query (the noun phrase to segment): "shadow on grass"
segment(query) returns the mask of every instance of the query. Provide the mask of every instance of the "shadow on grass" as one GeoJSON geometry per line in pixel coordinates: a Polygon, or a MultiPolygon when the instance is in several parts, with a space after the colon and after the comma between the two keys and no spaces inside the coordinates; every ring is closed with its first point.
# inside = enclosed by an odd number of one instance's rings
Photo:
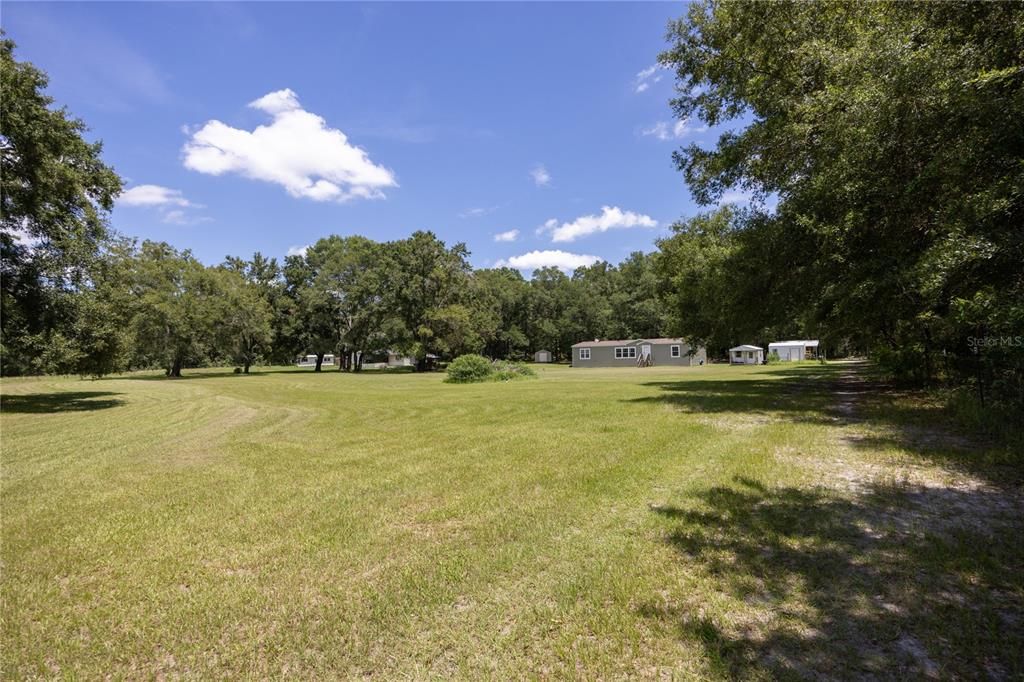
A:
{"type": "Polygon", "coordinates": [[[638,607],[642,615],[669,623],[683,640],[701,645],[715,674],[734,678],[756,677],[845,679],[863,677],[890,679],[916,677],[1020,679],[1024,672],[1024,551],[1021,495],[1007,496],[992,490],[923,489],[910,492],[879,487],[855,499],[815,490],[768,488],[755,481],[737,477],[734,485],[712,488],[694,495],[685,506],[662,506],[651,508],[665,522],[665,541],[674,548],[699,590],[672,595],[668,591],[638,607]]]}
{"type": "Polygon", "coordinates": [[[934,461],[940,461],[991,481],[1018,484],[1024,481],[1024,456],[981,438],[955,432],[948,415],[938,403],[926,401],[921,394],[898,390],[874,377],[867,362],[771,368],[761,375],[737,374],[735,379],[662,381],[644,384],[659,389],[658,394],[631,399],[630,402],[665,404],[687,413],[759,415],[782,421],[849,427],[841,438],[851,447],[875,450],[895,447],[934,461]]]}
{"type": "Polygon", "coordinates": [[[631,402],[668,404],[687,412],[719,413],[723,412],[772,413],[820,412],[823,417],[827,417],[832,398],[833,384],[839,377],[843,368],[833,365],[777,369],[756,375],[738,374],[735,378],[710,380],[653,381],[643,385],[661,389],[657,395],[634,398],[631,402]]]}
{"type": "Polygon", "coordinates": [[[168,377],[163,372],[150,371],[107,376],[98,380],[165,381],[172,381],[256,377],[261,376],[302,374],[326,376],[390,375],[417,374],[413,369],[400,368],[384,370],[365,369],[356,373],[342,372],[336,367],[325,366],[319,373],[308,367],[274,367],[255,369],[248,374],[234,372],[230,370],[207,370],[203,369],[183,370],[181,377],[168,377]]]}
{"type": "Polygon", "coordinates": [[[261,372],[252,372],[248,375],[231,371],[223,371],[183,370],[181,377],[170,377],[162,372],[134,372],[125,374],[111,375],[100,378],[99,381],[110,380],[149,381],[161,381],[172,382],[211,379],[254,377],[264,374],[278,373],[273,371],[261,372]]]}
{"type": "Polygon", "coordinates": [[[101,410],[116,407],[123,404],[123,400],[113,397],[121,394],[107,391],[82,391],[80,392],[63,392],[13,395],[5,395],[0,398],[0,411],[11,413],[43,414],[69,412],[81,412],[101,410]]]}

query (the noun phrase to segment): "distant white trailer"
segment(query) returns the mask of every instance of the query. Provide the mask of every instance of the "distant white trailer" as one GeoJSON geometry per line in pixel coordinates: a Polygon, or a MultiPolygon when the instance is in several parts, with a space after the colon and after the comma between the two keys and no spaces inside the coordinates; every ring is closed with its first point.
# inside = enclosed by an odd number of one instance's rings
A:
{"type": "MultiPolygon", "coordinates": [[[[316,366],[316,354],[308,354],[301,357],[297,363],[297,366],[301,367],[316,366]]],[[[325,354],[323,357],[322,365],[333,365],[335,358],[334,354],[325,354]]]]}
{"type": "Polygon", "coordinates": [[[552,355],[549,351],[545,350],[538,350],[534,355],[534,361],[537,363],[548,363],[552,362],[552,355]]]}
{"type": "Polygon", "coordinates": [[[764,349],[755,345],[745,344],[729,349],[730,364],[753,364],[758,365],[762,364],[764,357],[764,349]]]}
{"type": "Polygon", "coordinates": [[[784,362],[789,362],[816,359],[818,356],[819,340],[789,340],[791,341],[774,342],[769,344],[769,356],[774,352],[778,354],[779,359],[784,362]]]}

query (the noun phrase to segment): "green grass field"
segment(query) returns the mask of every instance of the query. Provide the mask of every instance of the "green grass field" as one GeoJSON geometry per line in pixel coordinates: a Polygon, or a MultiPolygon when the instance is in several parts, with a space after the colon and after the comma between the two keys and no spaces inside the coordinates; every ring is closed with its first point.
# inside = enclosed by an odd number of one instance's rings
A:
{"type": "Polygon", "coordinates": [[[246,376],[196,369],[179,381],[148,373],[107,379],[5,379],[2,383],[2,677],[152,677],[607,678],[947,677],[1008,679],[1024,677],[1024,507],[1017,454],[950,433],[941,410],[913,395],[879,390],[853,365],[592,370],[541,366],[539,380],[471,385],[445,385],[440,374],[345,374],[283,368],[246,376]]]}

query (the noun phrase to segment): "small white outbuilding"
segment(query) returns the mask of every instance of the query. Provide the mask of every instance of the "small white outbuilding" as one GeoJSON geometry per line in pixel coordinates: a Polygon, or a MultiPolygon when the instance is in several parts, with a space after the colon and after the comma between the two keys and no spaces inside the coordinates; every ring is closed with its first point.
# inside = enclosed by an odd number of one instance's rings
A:
{"type": "Polygon", "coordinates": [[[762,364],[764,357],[764,349],[755,345],[743,344],[729,349],[729,354],[730,364],[753,364],[758,365],[762,364]]]}
{"type": "Polygon", "coordinates": [[[537,363],[548,363],[552,362],[552,355],[549,351],[545,350],[538,350],[534,355],[534,361],[537,363]]]}
{"type": "Polygon", "coordinates": [[[769,356],[774,352],[778,354],[780,360],[786,362],[816,359],[818,355],[819,340],[789,340],[791,341],[774,342],[769,344],[769,356]]]}

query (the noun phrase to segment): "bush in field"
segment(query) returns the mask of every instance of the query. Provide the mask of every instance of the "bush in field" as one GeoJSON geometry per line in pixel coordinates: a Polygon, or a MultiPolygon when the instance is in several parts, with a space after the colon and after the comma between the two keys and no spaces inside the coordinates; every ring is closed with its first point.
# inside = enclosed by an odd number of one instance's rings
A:
{"type": "Polygon", "coordinates": [[[773,350],[767,355],[767,364],[771,365],[778,364],[782,361],[777,351],[773,350]]]}
{"type": "Polygon", "coordinates": [[[537,376],[535,371],[523,362],[511,361],[496,361],[492,364],[493,372],[492,379],[498,381],[507,381],[526,378],[534,378],[537,376]]]}
{"type": "Polygon", "coordinates": [[[534,370],[522,362],[503,360],[491,361],[479,355],[470,354],[458,357],[448,366],[446,382],[453,383],[468,383],[490,381],[508,381],[526,378],[533,378],[537,376],[534,370]]]}
{"type": "Polygon", "coordinates": [[[458,357],[449,364],[445,381],[451,383],[466,383],[481,382],[489,380],[494,370],[491,363],[488,359],[476,354],[466,354],[458,357]]]}

